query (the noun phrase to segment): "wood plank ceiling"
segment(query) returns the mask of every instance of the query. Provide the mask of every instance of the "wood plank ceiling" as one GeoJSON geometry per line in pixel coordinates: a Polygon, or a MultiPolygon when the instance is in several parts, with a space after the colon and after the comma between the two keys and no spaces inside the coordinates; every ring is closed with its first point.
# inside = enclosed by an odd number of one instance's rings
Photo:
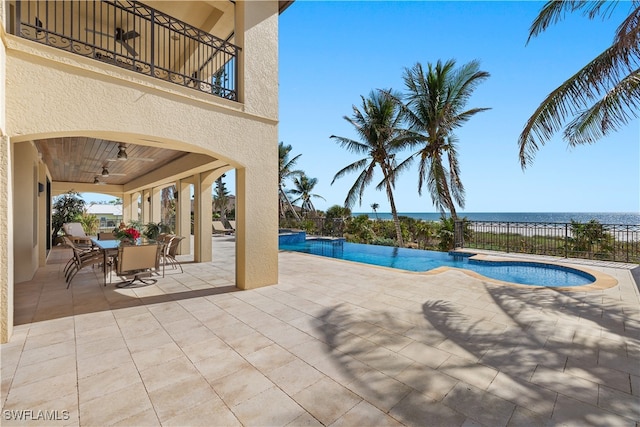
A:
{"type": "Polygon", "coordinates": [[[101,183],[114,184],[125,184],[183,156],[188,153],[169,149],[129,144],[122,144],[126,147],[127,161],[117,160],[120,143],[107,140],[82,137],[66,137],[41,140],[35,141],[35,145],[42,155],[42,159],[49,169],[53,181],[63,182],[93,183],[97,177],[101,183]],[[108,176],[103,176],[104,167],[109,171],[108,176]]]}

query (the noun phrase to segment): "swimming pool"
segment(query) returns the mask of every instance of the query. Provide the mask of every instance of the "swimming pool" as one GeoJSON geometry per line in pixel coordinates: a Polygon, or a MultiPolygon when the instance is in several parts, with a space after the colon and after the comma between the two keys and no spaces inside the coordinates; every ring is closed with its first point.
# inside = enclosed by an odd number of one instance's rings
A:
{"type": "Polygon", "coordinates": [[[471,259],[472,254],[451,253],[351,243],[346,242],[342,239],[307,239],[306,241],[295,243],[281,243],[279,249],[306,253],[417,272],[422,272],[445,266],[470,270],[493,279],[520,284],[553,287],[569,287],[586,285],[595,282],[595,277],[580,270],[553,264],[519,261],[492,261],[471,259]]]}

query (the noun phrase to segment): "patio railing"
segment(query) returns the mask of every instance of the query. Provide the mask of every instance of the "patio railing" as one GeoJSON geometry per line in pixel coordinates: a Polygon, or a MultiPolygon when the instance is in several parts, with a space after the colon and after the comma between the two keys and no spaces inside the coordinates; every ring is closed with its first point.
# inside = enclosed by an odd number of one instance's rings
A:
{"type": "MultiPolygon", "coordinates": [[[[597,222],[577,223],[503,222],[461,220],[456,223],[453,230],[455,247],[462,248],[491,250],[505,252],[554,256],[568,258],[577,258],[636,263],[640,263],[640,225],[601,224],[597,222]]],[[[306,230],[307,234],[320,236],[343,237],[351,218],[341,219],[312,218],[297,220],[288,218],[280,220],[280,228],[299,229],[306,230]]],[[[437,230],[439,223],[435,222],[430,239],[435,250],[439,239],[437,230]]],[[[403,227],[406,242],[416,241],[420,236],[411,235],[410,231],[403,227]]]]}
{"type": "Polygon", "coordinates": [[[297,220],[292,218],[280,219],[279,226],[282,229],[292,228],[305,230],[307,234],[328,237],[343,237],[346,225],[345,220],[338,218],[330,218],[330,219],[319,217],[297,220]]]}
{"type": "Polygon", "coordinates": [[[569,258],[581,258],[640,263],[640,225],[601,224],[597,222],[577,223],[500,222],[482,221],[465,221],[465,227],[467,231],[463,237],[456,235],[456,242],[461,242],[461,247],[509,252],[548,255],[569,258]]]}
{"type": "Polygon", "coordinates": [[[226,41],[136,1],[45,0],[41,1],[16,1],[15,34],[24,38],[169,82],[231,100],[237,101],[237,84],[238,74],[237,65],[238,47],[226,41]]]}

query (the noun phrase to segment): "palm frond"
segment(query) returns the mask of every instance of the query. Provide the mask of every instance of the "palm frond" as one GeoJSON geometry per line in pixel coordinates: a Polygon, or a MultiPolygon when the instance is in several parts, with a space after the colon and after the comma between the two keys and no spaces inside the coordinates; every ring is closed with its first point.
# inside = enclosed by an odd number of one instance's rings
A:
{"type": "Polygon", "coordinates": [[[638,59],[640,46],[639,42],[640,38],[639,34],[640,30],[640,1],[634,1],[635,7],[631,12],[619,26],[616,32],[613,45],[618,50],[618,55],[625,64],[630,68],[634,68],[634,64],[638,64],[638,59]]]}
{"type": "MultiPolygon", "coordinates": [[[[620,72],[626,68],[625,61],[621,59],[619,50],[617,46],[611,46],[547,96],[527,122],[518,140],[520,164],[523,169],[531,162],[539,148],[556,133],[561,129],[568,117],[579,114],[586,109],[590,108],[590,101],[599,98],[599,94],[609,92],[608,84],[612,81],[619,80],[618,76],[620,72]]],[[[632,108],[634,100],[622,97],[620,99],[626,108],[632,108]]],[[[624,124],[624,119],[618,116],[612,123],[618,121],[624,124]]]]}
{"type": "Polygon", "coordinates": [[[640,104],[640,69],[626,77],[600,100],[572,120],[565,129],[564,136],[571,146],[582,144],[591,144],[614,131],[620,128],[639,116],[640,104]]]}
{"type": "MultiPolygon", "coordinates": [[[[570,146],[595,142],[599,138],[619,129],[639,114],[637,106],[640,99],[634,77],[640,63],[640,1],[632,0],[630,13],[616,30],[613,44],[546,97],[527,122],[518,140],[520,164],[523,169],[531,163],[538,149],[565,125],[564,136],[570,146]]],[[[619,2],[597,1],[560,1],[547,3],[532,26],[531,38],[559,20],[564,13],[582,10],[584,15],[591,19],[597,16],[608,18],[619,2]]]]}
{"type": "Polygon", "coordinates": [[[474,115],[480,112],[491,110],[491,108],[485,108],[473,108],[460,113],[455,115],[452,119],[452,121],[449,127],[451,129],[459,128],[463,124],[470,120],[474,115]]]}
{"type": "MultiPolygon", "coordinates": [[[[432,179],[429,175],[428,171],[431,169],[431,163],[433,159],[430,156],[422,154],[422,151],[415,154],[416,156],[420,156],[420,160],[418,164],[418,193],[420,197],[422,194],[422,187],[426,179],[428,181],[432,179]]],[[[428,182],[427,182],[430,193],[431,193],[431,189],[428,182]]]]}
{"type": "Polygon", "coordinates": [[[443,215],[448,205],[447,200],[449,196],[445,194],[446,172],[444,169],[440,158],[434,158],[430,164],[430,168],[428,174],[427,186],[431,196],[434,205],[443,215]]]}
{"type": "Polygon", "coordinates": [[[330,138],[338,142],[339,145],[344,148],[353,153],[360,154],[366,154],[370,150],[370,146],[361,142],[348,138],[332,135],[331,134],[330,138]]]}
{"type": "Polygon", "coordinates": [[[364,158],[350,164],[339,171],[335,175],[331,183],[331,185],[338,179],[349,173],[351,173],[357,170],[364,168],[367,164],[369,160],[368,158],[364,158]]]}
{"type": "Polygon", "coordinates": [[[530,28],[527,44],[528,44],[530,40],[546,30],[549,26],[558,22],[563,18],[565,13],[573,10],[574,6],[570,1],[548,1],[543,7],[541,11],[532,24],[530,28]]]}
{"type": "Polygon", "coordinates": [[[361,206],[362,198],[363,194],[366,187],[371,180],[373,175],[373,164],[371,164],[361,172],[356,180],[353,185],[348,192],[347,196],[345,199],[344,206],[350,208],[355,204],[356,200],[358,200],[361,206]]]}
{"type": "Polygon", "coordinates": [[[554,0],[546,3],[539,14],[531,25],[528,38],[527,43],[534,37],[545,31],[549,27],[557,23],[563,19],[566,13],[574,12],[583,9],[583,15],[591,19],[602,15],[604,20],[609,17],[618,3],[618,1],[604,0],[593,1],[593,0],[588,1],[584,0],[562,1],[554,0]]]}
{"type": "MultiPolygon", "coordinates": [[[[449,163],[449,188],[453,201],[464,210],[465,202],[465,190],[461,178],[456,145],[457,139],[454,134],[449,136],[447,144],[447,155],[449,163]]],[[[452,202],[452,207],[455,209],[452,202]]]]}

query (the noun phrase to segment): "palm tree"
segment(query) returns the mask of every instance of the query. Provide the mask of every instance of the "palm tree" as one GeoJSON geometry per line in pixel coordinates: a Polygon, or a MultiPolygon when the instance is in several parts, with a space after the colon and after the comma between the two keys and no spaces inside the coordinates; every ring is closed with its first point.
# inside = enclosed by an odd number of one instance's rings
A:
{"type": "Polygon", "coordinates": [[[317,183],[317,178],[309,178],[304,173],[292,179],[295,187],[288,192],[294,196],[298,196],[292,203],[302,201],[301,208],[302,213],[310,212],[315,214],[316,210],[310,198],[320,198],[325,200],[322,196],[312,193],[313,189],[317,183]]]}
{"type": "Polygon", "coordinates": [[[376,216],[376,219],[379,219],[377,213],[377,209],[379,208],[379,204],[377,203],[373,203],[372,202],[371,207],[373,211],[376,216]]]}
{"type": "Polygon", "coordinates": [[[456,146],[458,141],[453,131],[460,127],[474,115],[489,108],[479,108],[465,109],[467,102],[476,86],[490,76],[488,72],[480,71],[478,61],[472,61],[456,69],[454,59],[443,63],[439,60],[435,66],[429,63],[426,72],[419,62],[412,69],[405,69],[404,80],[407,89],[405,115],[412,129],[422,135],[421,143],[425,144],[405,162],[409,164],[415,157],[419,158],[419,168],[418,193],[422,195],[422,188],[425,180],[433,202],[442,214],[448,210],[453,218],[457,218],[455,204],[464,209],[464,188],[461,181],[456,146]],[[445,163],[445,156],[448,163],[448,171],[445,163]]]}
{"type": "Polygon", "coordinates": [[[279,211],[282,218],[286,217],[286,211],[289,210],[296,219],[300,219],[284,189],[286,179],[295,177],[301,175],[303,171],[293,169],[297,160],[301,157],[301,153],[289,160],[289,155],[292,149],[291,145],[285,145],[281,141],[278,146],[279,150],[279,211]]]}
{"type": "Polygon", "coordinates": [[[220,214],[220,219],[225,220],[226,218],[227,206],[229,202],[230,193],[225,184],[223,178],[227,176],[224,174],[217,179],[216,179],[213,197],[213,203],[214,209],[218,210],[220,214]]]}
{"type": "Polygon", "coordinates": [[[161,190],[161,223],[165,225],[175,225],[176,205],[177,201],[176,198],[177,190],[175,184],[170,186],[166,187],[161,190]]]}
{"type": "Polygon", "coordinates": [[[390,91],[371,91],[367,99],[362,97],[362,112],[354,104],[352,117],[343,116],[354,127],[361,141],[333,135],[329,138],[334,140],[349,151],[358,154],[364,154],[365,157],[350,164],[336,173],[331,184],[348,173],[361,171],[347,195],[343,206],[351,208],[357,199],[361,206],[364,189],[371,183],[377,165],[380,169],[384,178],[375,189],[385,189],[390,205],[396,231],[398,246],[403,247],[402,234],[393,195],[396,177],[405,167],[396,163],[395,156],[405,145],[412,138],[411,134],[401,127],[402,120],[401,109],[397,100],[398,95],[390,91]]]}
{"type": "MultiPolygon", "coordinates": [[[[523,169],[532,162],[534,155],[553,135],[564,127],[564,138],[570,146],[592,143],[624,126],[639,115],[638,108],[640,104],[640,70],[638,66],[640,58],[640,1],[636,0],[628,3],[631,7],[629,14],[617,29],[612,45],[605,50],[546,97],[530,118],[519,138],[519,159],[523,169]]],[[[597,1],[548,1],[530,28],[529,40],[560,20],[566,12],[575,12],[580,11],[590,19],[600,16],[608,17],[619,2],[597,1]]]]}

